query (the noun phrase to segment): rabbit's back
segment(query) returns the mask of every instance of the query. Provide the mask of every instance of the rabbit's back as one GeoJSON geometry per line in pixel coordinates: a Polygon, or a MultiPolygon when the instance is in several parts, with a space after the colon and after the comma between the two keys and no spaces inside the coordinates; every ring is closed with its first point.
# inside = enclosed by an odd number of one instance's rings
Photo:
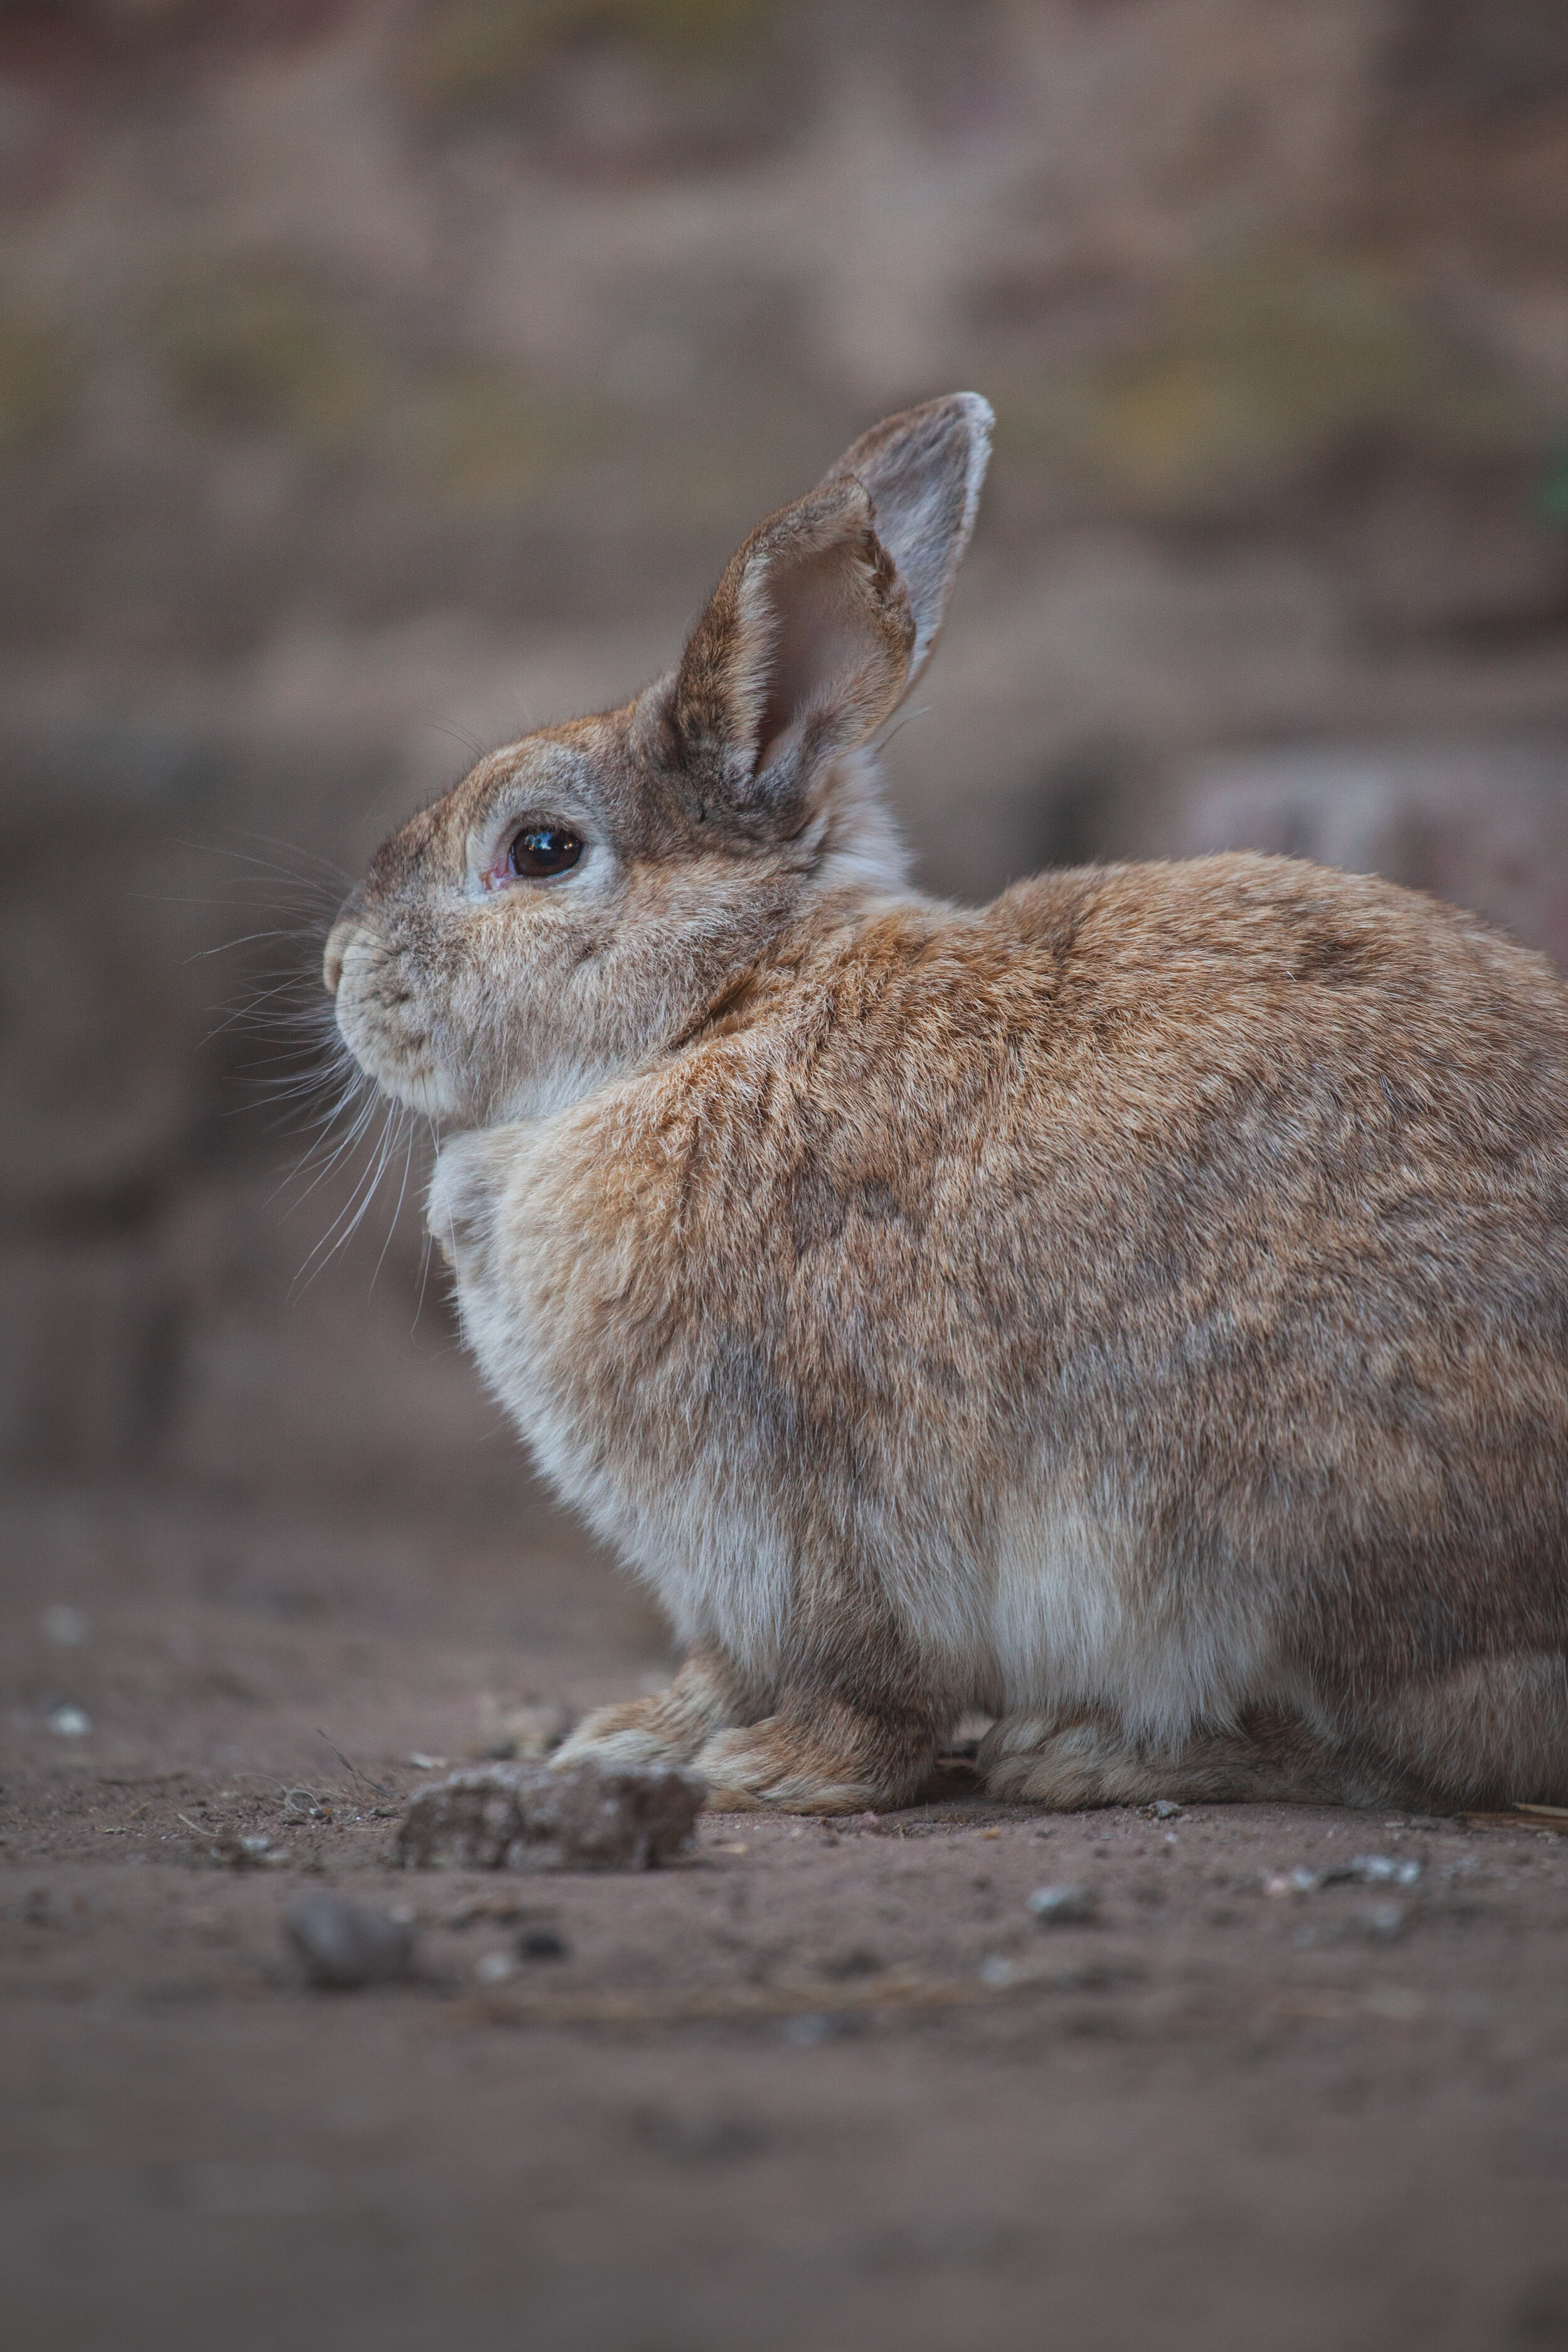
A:
{"type": "Polygon", "coordinates": [[[480,1355],[562,1482],[655,1574],[687,1627],[700,1629],[744,1553],[759,1644],[822,1549],[868,1549],[896,1606],[994,1696],[1027,1679],[1031,1643],[1059,1690],[1073,1654],[1091,1678],[1122,1638],[1138,1647],[1152,1713],[1237,1693],[1260,1672],[1372,1685],[1488,1651],[1562,1644],[1568,1431],[1568,995],[1547,964],[1465,917],[1384,884],[1281,860],[1228,857],[1042,877],[973,915],[900,900],[819,934],[670,1060],[538,1127],[480,1139],[514,1158],[502,1206],[471,1242],[465,1310],[480,1355]]]}

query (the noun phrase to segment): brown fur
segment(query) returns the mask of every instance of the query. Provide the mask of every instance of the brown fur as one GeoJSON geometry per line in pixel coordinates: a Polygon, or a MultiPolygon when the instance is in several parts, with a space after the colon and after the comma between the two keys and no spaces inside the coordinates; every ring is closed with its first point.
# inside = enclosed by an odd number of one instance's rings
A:
{"type": "Polygon", "coordinates": [[[977,406],[960,398],[877,428],[816,492],[746,542],[678,671],[622,712],[546,732],[496,755],[382,853],[328,950],[345,1035],[385,1086],[468,1128],[444,1149],[430,1202],[479,1360],[554,1477],[657,1585],[695,1654],[669,1694],[591,1719],[571,1750],[694,1758],[730,1801],[832,1811],[909,1797],[947,1723],[974,1706],[999,1717],[982,1758],[996,1793],[1045,1805],[1255,1796],[1449,1805],[1568,1796],[1568,992],[1547,965],[1468,918],[1375,880],[1247,856],[1049,875],[971,913],[905,891],[858,751],[930,651],[973,505],[977,406]],[[520,815],[562,810],[592,838],[577,882],[479,887],[474,875],[520,815]]]}

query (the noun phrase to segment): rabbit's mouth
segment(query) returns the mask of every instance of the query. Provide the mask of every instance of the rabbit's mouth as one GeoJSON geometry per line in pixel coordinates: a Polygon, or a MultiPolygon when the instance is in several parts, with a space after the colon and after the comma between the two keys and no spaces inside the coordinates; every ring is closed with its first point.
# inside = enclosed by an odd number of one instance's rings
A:
{"type": "Polygon", "coordinates": [[[352,1002],[347,1006],[340,1003],[337,1026],[356,1063],[385,1095],[432,1119],[463,1118],[468,1108],[458,1101],[426,1039],[399,1034],[374,1013],[352,1002]]]}
{"type": "Polygon", "coordinates": [[[401,970],[402,959],[389,950],[370,927],[345,918],[333,927],[323,959],[324,978],[335,1000],[337,1029],[361,1070],[388,1097],[433,1119],[464,1118],[472,1108],[459,1099],[401,970]]]}

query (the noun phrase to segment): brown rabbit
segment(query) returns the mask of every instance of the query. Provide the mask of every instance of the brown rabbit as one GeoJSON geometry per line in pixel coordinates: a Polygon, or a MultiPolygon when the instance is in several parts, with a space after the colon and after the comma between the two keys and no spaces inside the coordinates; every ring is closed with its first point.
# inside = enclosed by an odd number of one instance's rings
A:
{"type": "Polygon", "coordinates": [[[343,1037],[380,1086],[444,1124],[428,1216],[454,1263],[465,1330],[487,1375],[550,1475],[662,1597],[690,1654],[665,1695],[591,1716],[562,1756],[692,1759],[721,1804],[830,1812],[908,1801],[962,1710],[994,1715],[981,1765],[994,1796],[1057,1808],[1171,1797],[1450,1805],[1568,1798],[1568,993],[1549,965],[1468,917],[1379,881],[1255,856],[1052,873],[969,911],[911,891],[868,748],[930,655],[972,525],[991,425],[984,402],[961,394],[886,421],[740,549],[676,668],[619,711],[541,730],[497,752],[385,845],[332,932],[325,964],[343,1037]]]}

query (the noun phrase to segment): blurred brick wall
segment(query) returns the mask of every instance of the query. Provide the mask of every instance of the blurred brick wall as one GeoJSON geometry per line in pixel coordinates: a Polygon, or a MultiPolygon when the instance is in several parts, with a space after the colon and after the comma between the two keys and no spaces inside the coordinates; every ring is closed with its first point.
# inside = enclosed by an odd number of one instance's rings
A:
{"type": "Polygon", "coordinates": [[[0,1444],[15,1463],[188,1476],[230,1487],[504,1496],[521,1475],[429,1300],[414,1332],[418,1230],[406,1207],[373,1290],[384,1219],[289,1304],[291,1279],[345,1197],[330,1179],[284,1222],[269,1193],[289,1156],[247,1091],[267,1038],[220,1024],[228,1001],[313,958],[308,938],[206,954],[248,929],[309,930],[345,867],[479,742],[627,690],[663,661],[735,540],[879,413],[958,383],[985,390],[1000,414],[993,489],[945,646],[889,761],[928,886],[973,897],[1043,861],[1259,842],[1389,870],[1478,905],[1560,954],[1568,952],[1568,6],[1536,0],[14,0],[0,18],[0,1444]]]}

